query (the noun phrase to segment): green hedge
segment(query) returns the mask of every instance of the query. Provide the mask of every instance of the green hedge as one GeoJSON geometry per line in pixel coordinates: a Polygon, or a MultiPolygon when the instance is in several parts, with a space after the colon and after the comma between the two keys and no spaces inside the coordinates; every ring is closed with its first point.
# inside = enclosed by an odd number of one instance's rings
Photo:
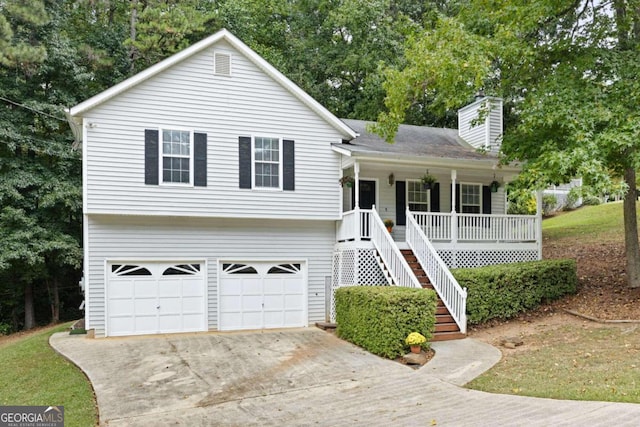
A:
{"type": "Polygon", "coordinates": [[[467,319],[469,324],[475,324],[482,323],[495,318],[510,318],[526,310],[534,308],[544,301],[554,300],[566,294],[576,292],[577,284],[576,260],[544,260],[540,261],[490,266],[471,269],[456,269],[451,272],[462,287],[466,287],[468,292],[467,301],[467,319]]]}
{"type": "Polygon", "coordinates": [[[435,327],[435,314],[437,297],[434,291],[430,290],[389,286],[356,286],[339,288],[335,294],[337,331],[338,336],[359,346],[376,355],[392,359],[406,353],[408,348],[404,340],[410,332],[419,332],[427,338],[426,347],[430,341],[435,327]]]}

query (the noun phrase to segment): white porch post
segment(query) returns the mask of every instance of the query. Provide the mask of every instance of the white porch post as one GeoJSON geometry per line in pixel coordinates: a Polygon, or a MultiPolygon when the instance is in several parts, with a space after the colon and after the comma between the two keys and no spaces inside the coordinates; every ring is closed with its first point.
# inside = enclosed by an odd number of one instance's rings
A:
{"type": "Polygon", "coordinates": [[[456,208],[456,202],[457,198],[456,193],[456,188],[457,170],[451,170],[451,223],[451,237],[452,243],[457,243],[458,229],[458,225],[456,208]]]}
{"type": "Polygon", "coordinates": [[[543,197],[543,190],[536,190],[536,210],[537,208],[536,217],[536,241],[538,252],[538,260],[542,260],[542,229],[543,197]]]}
{"type": "Polygon", "coordinates": [[[360,241],[362,236],[361,227],[361,218],[359,202],[359,163],[355,161],[354,166],[354,197],[355,231],[355,240],[360,241]]]}

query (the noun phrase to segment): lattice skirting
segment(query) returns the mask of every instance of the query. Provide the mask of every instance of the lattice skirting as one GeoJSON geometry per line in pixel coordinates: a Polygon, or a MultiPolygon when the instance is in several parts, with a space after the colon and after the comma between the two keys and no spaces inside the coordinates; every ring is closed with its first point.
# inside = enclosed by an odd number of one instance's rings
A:
{"type": "Polygon", "coordinates": [[[484,251],[472,250],[460,250],[456,251],[450,250],[441,250],[437,252],[449,268],[472,268],[485,266],[489,265],[506,264],[512,263],[538,260],[538,254],[537,250],[488,250],[484,251]]]}
{"type": "Polygon", "coordinates": [[[335,322],[335,290],[344,286],[378,286],[387,284],[385,276],[376,259],[376,249],[369,249],[355,248],[351,249],[336,250],[333,256],[333,265],[331,287],[330,310],[330,317],[332,322],[335,322]]]}

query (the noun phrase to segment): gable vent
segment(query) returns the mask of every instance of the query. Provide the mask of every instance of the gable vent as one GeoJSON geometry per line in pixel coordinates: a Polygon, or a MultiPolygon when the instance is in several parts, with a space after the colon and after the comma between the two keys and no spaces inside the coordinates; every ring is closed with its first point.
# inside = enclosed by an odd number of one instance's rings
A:
{"type": "Polygon", "coordinates": [[[231,76],[231,54],[215,53],[214,56],[214,74],[218,75],[231,76]]]}

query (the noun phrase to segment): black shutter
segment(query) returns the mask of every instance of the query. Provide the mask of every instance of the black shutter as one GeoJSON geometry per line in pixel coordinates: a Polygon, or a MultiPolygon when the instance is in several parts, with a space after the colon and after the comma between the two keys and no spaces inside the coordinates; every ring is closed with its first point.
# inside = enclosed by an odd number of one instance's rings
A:
{"type": "Polygon", "coordinates": [[[252,163],[251,154],[251,137],[239,137],[239,187],[244,189],[245,188],[250,189],[252,180],[252,171],[251,167],[252,163]]]}
{"type": "Polygon", "coordinates": [[[396,181],[396,224],[399,226],[406,225],[406,181],[396,181]]]}
{"type": "Polygon", "coordinates": [[[159,185],[159,131],[155,130],[145,129],[145,184],[150,185],[159,185]]]}
{"type": "Polygon", "coordinates": [[[440,183],[436,183],[432,186],[430,198],[431,204],[431,212],[440,212],[440,183]]]}
{"type": "Polygon", "coordinates": [[[295,145],[293,140],[283,140],[283,190],[288,191],[295,191],[295,152],[294,145],[295,145]]]}
{"type": "Polygon", "coordinates": [[[488,186],[483,186],[482,189],[482,213],[485,214],[491,214],[491,194],[490,187],[488,186]]]}
{"type": "Polygon", "coordinates": [[[194,186],[200,186],[207,187],[207,133],[194,133],[194,186]]]}

